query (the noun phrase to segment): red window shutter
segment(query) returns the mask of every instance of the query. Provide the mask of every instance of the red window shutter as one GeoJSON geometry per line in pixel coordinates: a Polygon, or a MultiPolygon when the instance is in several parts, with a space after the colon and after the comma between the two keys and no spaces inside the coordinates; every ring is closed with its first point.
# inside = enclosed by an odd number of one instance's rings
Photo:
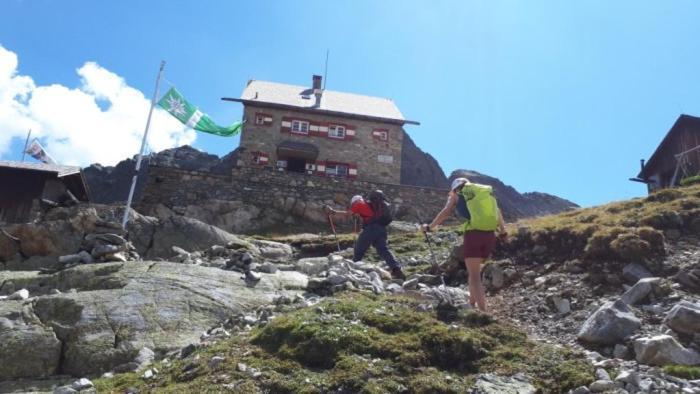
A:
{"type": "Polygon", "coordinates": [[[357,178],[358,173],[356,164],[348,164],[349,168],[348,175],[349,178],[353,179],[357,178]]]}
{"type": "Polygon", "coordinates": [[[326,166],[326,162],[321,160],[317,160],[315,163],[316,165],[316,169],[315,174],[320,176],[324,176],[326,175],[326,171],[325,166],[326,166]]]}
{"type": "Polygon", "coordinates": [[[291,133],[291,123],[293,119],[294,118],[288,117],[282,117],[281,122],[281,126],[280,131],[286,133],[291,133]]]}
{"type": "Polygon", "coordinates": [[[345,125],[346,129],[345,134],[343,140],[352,140],[354,139],[357,132],[357,130],[356,126],[352,125],[345,125]]]}

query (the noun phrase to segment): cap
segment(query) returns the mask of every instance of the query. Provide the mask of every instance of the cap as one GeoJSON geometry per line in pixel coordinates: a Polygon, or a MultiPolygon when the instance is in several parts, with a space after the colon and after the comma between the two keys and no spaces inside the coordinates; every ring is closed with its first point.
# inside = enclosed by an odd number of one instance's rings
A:
{"type": "Polygon", "coordinates": [[[451,190],[454,190],[464,184],[469,182],[467,178],[460,177],[453,180],[451,186],[451,190]]]}
{"type": "Polygon", "coordinates": [[[356,195],[352,197],[350,203],[352,205],[359,201],[363,199],[362,196],[358,195],[356,195]]]}

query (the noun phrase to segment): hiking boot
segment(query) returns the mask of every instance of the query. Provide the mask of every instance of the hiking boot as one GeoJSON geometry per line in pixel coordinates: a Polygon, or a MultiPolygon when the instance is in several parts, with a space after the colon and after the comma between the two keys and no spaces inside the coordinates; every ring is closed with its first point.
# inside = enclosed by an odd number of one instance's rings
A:
{"type": "Polygon", "coordinates": [[[401,268],[402,267],[395,267],[391,269],[391,275],[393,279],[399,279],[404,280],[407,278],[406,277],[401,268]]]}

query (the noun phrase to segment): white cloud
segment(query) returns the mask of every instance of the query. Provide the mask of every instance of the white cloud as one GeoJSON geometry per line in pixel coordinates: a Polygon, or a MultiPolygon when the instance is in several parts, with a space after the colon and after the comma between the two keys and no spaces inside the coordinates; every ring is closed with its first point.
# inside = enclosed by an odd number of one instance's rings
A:
{"type": "MultiPolygon", "coordinates": [[[[16,54],[0,46],[0,158],[7,155],[11,141],[15,138],[25,139],[28,128],[32,128],[32,135],[40,138],[45,148],[59,163],[85,166],[94,163],[112,165],[137,153],[140,145],[151,101],[138,90],[127,85],[123,78],[93,62],[87,62],[76,71],[80,79],[80,87],[72,88],[57,84],[45,86],[36,86],[32,78],[18,73],[18,59],[16,54]]],[[[149,148],[154,151],[192,143],[196,137],[195,132],[187,129],[178,121],[157,106],[154,112],[148,139],[149,148]]]]}

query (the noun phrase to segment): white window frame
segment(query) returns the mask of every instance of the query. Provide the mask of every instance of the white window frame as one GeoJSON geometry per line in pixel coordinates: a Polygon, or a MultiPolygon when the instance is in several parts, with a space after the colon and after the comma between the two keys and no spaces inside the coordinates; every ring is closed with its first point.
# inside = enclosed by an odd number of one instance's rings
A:
{"type": "Polygon", "coordinates": [[[375,130],[373,133],[376,138],[381,141],[388,141],[388,131],[386,130],[375,130]]]}
{"type": "Polygon", "coordinates": [[[325,171],[327,175],[334,176],[345,177],[349,175],[350,166],[346,164],[326,164],[325,169],[325,171]],[[339,168],[343,168],[345,172],[339,172],[339,168]]]}
{"type": "Polygon", "coordinates": [[[291,125],[291,131],[292,133],[308,135],[310,126],[310,124],[308,121],[296,120],[292,120],[291,125]],[[295,125],[297,126],[295,129],[295,125]]]}
{"type": "Polygon", "coordinates": [[[261,114],[256,114],[255,117],[255,125],[265,125],[265,115],[261,114]]]}
{"type": "Polygon", "coordinates": [[[333,124],[329,126],[328,131],[328,137],[331,138],[341,139],[345,139],[345,138],[347,134],[347,130],[345,126],[341,125],[335,125],[333,124]]]}

